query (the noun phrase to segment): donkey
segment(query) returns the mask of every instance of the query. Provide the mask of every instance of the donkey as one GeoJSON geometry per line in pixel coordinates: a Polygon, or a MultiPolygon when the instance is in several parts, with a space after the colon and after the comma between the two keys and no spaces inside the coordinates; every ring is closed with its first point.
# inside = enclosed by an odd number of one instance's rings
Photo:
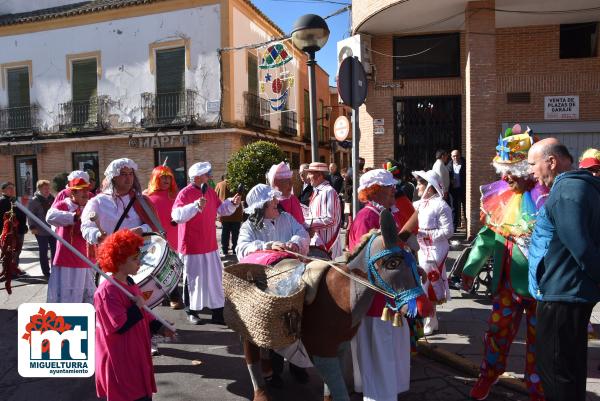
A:
{"type": "MultiPolygon", "coordinates": [[[[330,267],[322,276],[315,299],[311,304],[303,308],[301,339],[317,370],[330,390],[334,401],[348,401],[349,397],[343,378],[341,368],[337,358],[339,348],[341,344],[350,340],[356,333],[362,319],[366,314],[374,298],[375,291],[330,267]]],[[[405,261],[406,254],[398,248],[399,239],[395,222],[390,212],[384,210],[380,216],[380,230],[375,230],[367,234],[358,248],[340,268],[346,272],[370,281],[377,286],[385,286],[384,290],[389,292],[390,288],[398,295],[397,299],[398,313],[407,314],[408,304],[402,305],[400,296],[410,290],[414,294],[422,294],[412,300],[413,310],[416,302],[416,308],[420,316],[428,316],[431,312],[432,308],[427,298],[420,289],[420,284],[416,270],[411,269],[405,261]],[[373,279],[373,270],[378,274],[381,281],[373,279]],[[373,269],[369,275],[369,263],[373,269]]],[[[254,401],[270,401],[260,369],[260,352],[257,346],[244,339],[244,353],[254,388],[254,401]]]]}

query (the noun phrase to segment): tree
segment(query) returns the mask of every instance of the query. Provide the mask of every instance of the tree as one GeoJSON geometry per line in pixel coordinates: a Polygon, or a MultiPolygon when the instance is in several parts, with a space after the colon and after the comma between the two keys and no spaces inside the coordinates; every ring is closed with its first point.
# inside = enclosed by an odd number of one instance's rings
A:
{"type": "Polygon", "coordinates": [[[227,164],[227,179],[231,189],[235,191],[242,184],[246,192],[257,184],[266,182],[266,174],[272,165],[280,163],[285,157],[282,151],[276,144],[265,141],[257,141],[242,148],[231,157],[227,164]]]}

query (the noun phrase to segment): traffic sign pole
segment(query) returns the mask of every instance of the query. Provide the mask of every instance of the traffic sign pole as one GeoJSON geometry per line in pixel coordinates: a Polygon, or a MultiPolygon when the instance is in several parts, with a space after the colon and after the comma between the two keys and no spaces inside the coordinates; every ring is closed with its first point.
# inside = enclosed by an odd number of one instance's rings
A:
{"type": "MultiPolygon", "coordinates": [[[[359,115],[359,108],[356,103],[359,103],[358,94],[356,90],[352,90],[352,161],[353,171],[352,175],[353,185],[352,200],[353,198],[352,207],[352,217],[355,218],[359,210],[358,205],[359,168],[359,148],[360,138],[359,115]]],[[[357,68],[355,68],[354,64],[350,64],[353,66],[351,75],[352,77],[352,82],[357,82],[358,76],[357,68]]]]}

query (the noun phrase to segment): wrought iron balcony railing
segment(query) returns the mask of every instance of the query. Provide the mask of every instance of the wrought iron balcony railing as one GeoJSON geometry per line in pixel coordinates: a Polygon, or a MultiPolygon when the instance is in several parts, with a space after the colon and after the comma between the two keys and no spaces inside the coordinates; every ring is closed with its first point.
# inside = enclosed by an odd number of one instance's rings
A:
{"type": "Polygon", "coordinates": [[[270,105],[268,100],[264,99],[253,93],[245,92],[244,95],[246,115],[245,116],[245,123],[249,126],[259,128],[270,128],[271,125],[269,117],[270,105]]]}
{"type": "Polygon", "coordinates": [[[16,134],[22,134],[33,133],[38,130],[37,123],[37,117],[38,109],[37,105],[29,105],[31,106],[16,107],[0,109],[0,135],[4,136],[16,134]]]}
{"type": "Polygon", "coordinates": [[[287,136],[297,136],[297,113],[293,111],[286,111],[281,114],[281,119],[280,132],[287,136]]]}
{"type": "Polygon", "coordinates": [[[193,90],[188,89],[182,92],[170,93],[142,93],[141,98],[142,119],[141,124],[144,128],[193,125],[195,120],[196,100],[198,96],[197,92],[193,90]]]}
{"type": "Polygon", "coordinates": [[[65,103],[59,104],[59,128],[61,131],[66,130],[91,130],[101,130],[108,126],[109,100],[107,96],[101,96],[97,97],[93,97],[85,101],[70,101],[65,103]]]}

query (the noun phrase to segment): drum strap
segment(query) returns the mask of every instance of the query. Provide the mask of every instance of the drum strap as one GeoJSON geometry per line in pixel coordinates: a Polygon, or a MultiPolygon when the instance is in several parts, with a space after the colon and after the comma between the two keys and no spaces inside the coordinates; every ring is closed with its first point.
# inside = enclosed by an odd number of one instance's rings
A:
{"type": "Polygon", "coordinates": [[[120,217],[113,231],[114,232],[118,231],[129,211],[133,205],[135,201],[135,196],[131,196],[129,202],[124,211],[120,217]]]}

